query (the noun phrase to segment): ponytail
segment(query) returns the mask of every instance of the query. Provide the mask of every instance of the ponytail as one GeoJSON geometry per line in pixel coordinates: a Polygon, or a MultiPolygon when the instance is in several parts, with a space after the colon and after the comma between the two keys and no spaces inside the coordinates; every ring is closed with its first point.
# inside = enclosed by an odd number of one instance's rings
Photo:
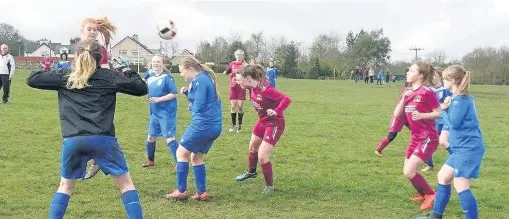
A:
{"type": "Polygon", "coordinates": [[[117,28],[111,23],[107,17],[103,17],[105,18],[87,18],[83,20],[82,25],[83,25],[87,23],[93,23],[97,25],[98,27],[98,31],[102,34],[104,38],[105,46],[108,46],[112,38],[112,34],[116,33],[117,28]]]}
{"type": "Polygon", "coordinates": [[[88,40],[79,43],[77,49],[77,56],[74,61],[74,65],[73,71],[69,74],[66,86],[69,89],[82,89],[88,86],[88,79],[96,72],[98,65],[100,59],[101,61],[101,46],[94,41],[88,40]]]}
{"type": "Polygon", "coordinates": [[[212,78],[215,88],[217,97],[219,100],[220,96],[219,89],[218,90],[217,80],[216,76],[214,72],[211,68],[206,65],[202,64],[199,64],[202,69],[212,78]]]}
{"type": "Polygon", "coordinates": [[[465,74],[462,79],[459,85],[458,86],[458,90],[457,88],[456,94],[460,94],[467,95],[469,94],[469,90],[471,78],[470,75],[471,73],[469,71],[465,71],[465,74]]]}

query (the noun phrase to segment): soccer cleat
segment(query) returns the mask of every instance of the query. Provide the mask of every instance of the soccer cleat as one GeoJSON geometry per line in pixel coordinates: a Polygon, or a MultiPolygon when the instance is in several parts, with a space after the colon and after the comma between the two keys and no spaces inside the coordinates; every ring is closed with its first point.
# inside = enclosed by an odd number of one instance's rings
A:
{"type": "Polygon", "coordinates": [[[229,130],[229,132],[235,132],[236,130],[236,126],[234,125],[232,125],[229,130]]]}
{"type": "Polygon", "coordinates": [[[417,219],[442,219],[442,216],[440,216],[436,215],[432,213],[430,214],[429,214],[425,216],[421,216],[416,218],[417,219]]]}
{"type": "Polygon", "coordinates": [[[375,150],[374,153],[378,156],[382,157],[383,155],[381,151],[375,150]]]}
{"type": "Polygon", "coordinates": [[[194,194],[191,198],[194,200],[203,201],[207,201],[209,197],[207,193],[208,192],[205,192],[200,195],[197,193],[194,194]]]}
{"type": "Polygon", "coordinates": [[[155,166],[154,161],[147,160],[142,166],[143,167],[148,167],[155,166]]]}
{"type": "Polygon", "coordinates": [[[425,200],[425,196],[422,195],[418,193],[413,197],[412,196],[411,201],[414,202],[420,202],[425,200]]]}
{"type": "Polygon", "coordinates": [[[426,195],[424,200],[420,208],[422,210],[429,210],[433,208],[433,206],[435,198],[435,194],[431,194],[433,195],[426,195]]]}
{"type": "Polygon", "coordinates": [[[261,192],[264,194],[268,194],[266,195],[272,194],[276,191],[275,190],[274,186],[265,186],[263,191],[261,192]]]}
{"type": "Polygon", "coordinates": [[[173,189],[172,192],[170,192],[164,196],[168,199],[177,200],[187,200],[188,198],[188,196],[187,191],[181,192],[180,193],[177,189],[173,189]]]}
{"type": "Polygon", "coordinates": [[[256,172],[251,173],[247,171],[246,172],[241,175],[240,175],[235,178],[236,180],[236,181],[240,182],[245,180],[249,178],[256,178],[257,174],[256,172]]]}
{"type": "Polygon", "coordinates": [[[422,172],[433,171],[434,169],[434,167],[432,166],[428,166],[426,167],[421,170],[422,172]]]}
{"type": "Polygon", "coordinates": [[[85,179],[89,179],[93,177],[98,173],[100,169],[98,165],[96,164],[92,164],[90,167],[90,168],[85,177],[85,179]]]}

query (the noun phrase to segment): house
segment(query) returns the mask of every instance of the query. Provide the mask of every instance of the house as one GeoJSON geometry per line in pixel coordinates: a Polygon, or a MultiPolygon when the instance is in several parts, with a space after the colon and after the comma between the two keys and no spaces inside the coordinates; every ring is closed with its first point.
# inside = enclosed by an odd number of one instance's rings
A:
{"type": "Polygon", "coordinates": [[[179,55],[172,57],[170,62],[171,62],[172,65],[177,65],[186,57],[191,57],[199,62],[199,60],[194,56],[196,55],[186,49],[184,49],[179,55]]]}
{"type": "Polygon", "coordinates": [[[53,43],[49,40],[45,39],[44,39],[39,40],[34,42],[28,41],[27,40],[24,44],[25,49],[25,53],[24,55],[28,57],[43,57],[41,56],[59,57],[63,53],[67,53],[69,57],[73,57],[73,52],[75,45],[70,44],[68,45],[63,45],[60,43],[53,43]]]}
{"type": "Polygon", "coordinates": [[[139,64],[141,65],[145,65],[150,62],[151,58],[156,54],[160,54],[159,49],[149,49],[143,44],[139,42],[138,35],[134,35],[132,36],[128,36],[123,39],[111,48],[111,56],[114,57],[119,56],[124,58],[130,61],[130,63],[135,65],[139,64]]]}

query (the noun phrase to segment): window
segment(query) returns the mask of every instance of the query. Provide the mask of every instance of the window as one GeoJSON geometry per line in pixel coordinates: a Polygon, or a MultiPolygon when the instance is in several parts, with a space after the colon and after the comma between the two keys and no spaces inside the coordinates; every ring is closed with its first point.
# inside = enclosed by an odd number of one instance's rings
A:
{"type": "Polygon", "coordinates": [[[133,50],[132,53],[133,56],[138,56],[139,54],[138,50],[133,50]]]}
{"type": "Polygon", "coordinates": [[[127,50],[119,50],[119,55],[127,56],[128,52],[127,50]]]}

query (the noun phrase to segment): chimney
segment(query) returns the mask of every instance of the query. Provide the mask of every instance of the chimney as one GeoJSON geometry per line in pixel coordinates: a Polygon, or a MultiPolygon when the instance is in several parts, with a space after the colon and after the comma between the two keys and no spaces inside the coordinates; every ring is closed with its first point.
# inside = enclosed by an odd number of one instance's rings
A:
{"type": "Polygon", "coordinates": [[[138,39],[138,35],[136,34],[134,34],[133,37],[136,41],[140,41],[138,39]]]}

